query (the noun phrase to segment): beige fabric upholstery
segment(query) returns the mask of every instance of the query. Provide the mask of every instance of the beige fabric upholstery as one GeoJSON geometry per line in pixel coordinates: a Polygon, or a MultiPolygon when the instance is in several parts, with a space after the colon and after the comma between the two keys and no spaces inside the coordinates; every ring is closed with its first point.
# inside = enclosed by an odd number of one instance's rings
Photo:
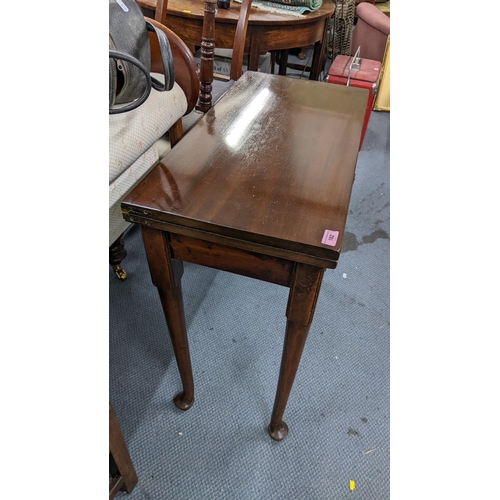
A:
{"type": "MultiPolygon", "coordinates": [[[[120,205],[123,199],[137,183],[170,149],[170,143],[166,134],[167,130],[187,111],[187,100],[181,88],[176,82],[173,89],[168,92],[158,92],[153,89],[145,103],[133,111],[109,116],[109,245],[111,245],[129,225],[122,217],[120,205]]],[[[161,75],[155,74],[156,78],[161,79],[161,75]]]]}
{"type": "Polygon", "coordinates": [[[109,246],[113,243],[125,230],[129,225],[128,222],[124,220],[121,212],[121,201],[132,189],[171,148],[167,135],[165,135],[157,141],[144,153],[124,172],[113,182],[109,185],[109,246]]]}

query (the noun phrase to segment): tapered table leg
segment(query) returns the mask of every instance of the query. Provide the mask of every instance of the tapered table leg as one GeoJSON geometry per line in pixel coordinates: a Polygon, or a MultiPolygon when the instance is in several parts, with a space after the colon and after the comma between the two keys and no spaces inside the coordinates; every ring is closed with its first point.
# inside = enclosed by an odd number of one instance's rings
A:
{"type": "Polygon", "coordinates": [[[268,432],[272,438],[279,441],[285,438],[288,433],[288,427],[282,418],[294,380],[312,320],[324,272],[323,268],[297,263],[295,267],[290,288],[287,310],[287,322],[279,378],[273,410],[270,423],[268,427],[268,432]]]}
{"type": "Polygon", "coordinates": [[[153,284],[157,287],[168,328],[182,384],[183,391],[175,396],[174,403],[180,410],[188,410],[194,402],[194,386],[184,311],[181,284],[181,279],[183,272],[183,265],[181,261],[172,259],[166,233],[156,229],[141,226],[142,234],[153,284]]]}

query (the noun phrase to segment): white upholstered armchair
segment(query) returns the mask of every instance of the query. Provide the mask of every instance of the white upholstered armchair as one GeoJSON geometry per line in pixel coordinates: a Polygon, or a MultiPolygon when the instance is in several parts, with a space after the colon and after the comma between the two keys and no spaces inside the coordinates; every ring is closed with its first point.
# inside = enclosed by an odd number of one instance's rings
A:
{"type": "MultiPolygon", "coordinates": [[[[144,104],[134,110],[124,113],[109,116],[109,253],[110,263],[119,279],[126,279],[126,274],[120,264],[127,254],[121,237],[129,224],[122,217],[120,205],[122,200],[132,189],[175,144],[182,135],[182,117],[191,112],[197,102],[199,91],[199,80],[195,61],[192,54],[182,40],[170,30],[156,21],[149,19],[158,28],[165,32],[170,44],[174,60],[175,82],[173,89],[167,92],[158,92],[153,89],[144,104]]],[[[158,44],[155,38],[150,37],[151,47],[151,70],[158,79],[163,78],[159,73],[162,67],[158,44]]]]}

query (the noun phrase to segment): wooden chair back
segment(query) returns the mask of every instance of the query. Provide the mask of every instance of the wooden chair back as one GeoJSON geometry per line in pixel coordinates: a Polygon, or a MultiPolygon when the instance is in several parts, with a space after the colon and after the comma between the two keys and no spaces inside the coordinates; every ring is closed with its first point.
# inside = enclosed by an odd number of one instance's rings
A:
{"type": "Polygon", "coordinates": [[[146,4],[142,2],[139,6],[145,17],[153,18],[161,24],[166,25],[167,13],[168,0],[156,0],[156,4],[153,9],[153,6],[149,2],[146,4]]]}
{"type": "Polygon", "coordinates": [[[167,9],[168,4],[168,0],[157,0],[157,3],[155,11],[155,15],[154,19],[163,25],[166,25],[167,9]]]}

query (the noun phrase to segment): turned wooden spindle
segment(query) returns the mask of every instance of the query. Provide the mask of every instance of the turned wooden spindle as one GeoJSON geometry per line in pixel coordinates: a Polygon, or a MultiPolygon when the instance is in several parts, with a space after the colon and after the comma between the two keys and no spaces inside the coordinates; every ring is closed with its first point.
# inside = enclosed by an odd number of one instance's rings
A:
{"type": "Polygon", "coordinates": [[[213,70],[215,42],[215,14],[216,0],[205,0],[204,18],[201,45],[200,70],[200,90],[199,97],[196,109],[206,113],[212,106],[212,94],[213,70]]]}
{"type": "MultiPolygon", "coordinates": [[[[205,5],[203,26],[201,47],[200,74],[200,92],[198,102],[196,109],[206,113],[213,106],[212,97],[212,85],[214,78],[214,72],[213,68],[214,62],[215,40],[215,12],[216,0],[205,0],[205,5]]],[[[237,6],[233,5],[233,9],[239,9],[238,19],[235,32],[231,62],[230,79],[234,81],[238,80],[242,74],[243,57],[245,53],[246,39],[248,25],[252,0],[243,0],[242,4],[237,6]]]]}

